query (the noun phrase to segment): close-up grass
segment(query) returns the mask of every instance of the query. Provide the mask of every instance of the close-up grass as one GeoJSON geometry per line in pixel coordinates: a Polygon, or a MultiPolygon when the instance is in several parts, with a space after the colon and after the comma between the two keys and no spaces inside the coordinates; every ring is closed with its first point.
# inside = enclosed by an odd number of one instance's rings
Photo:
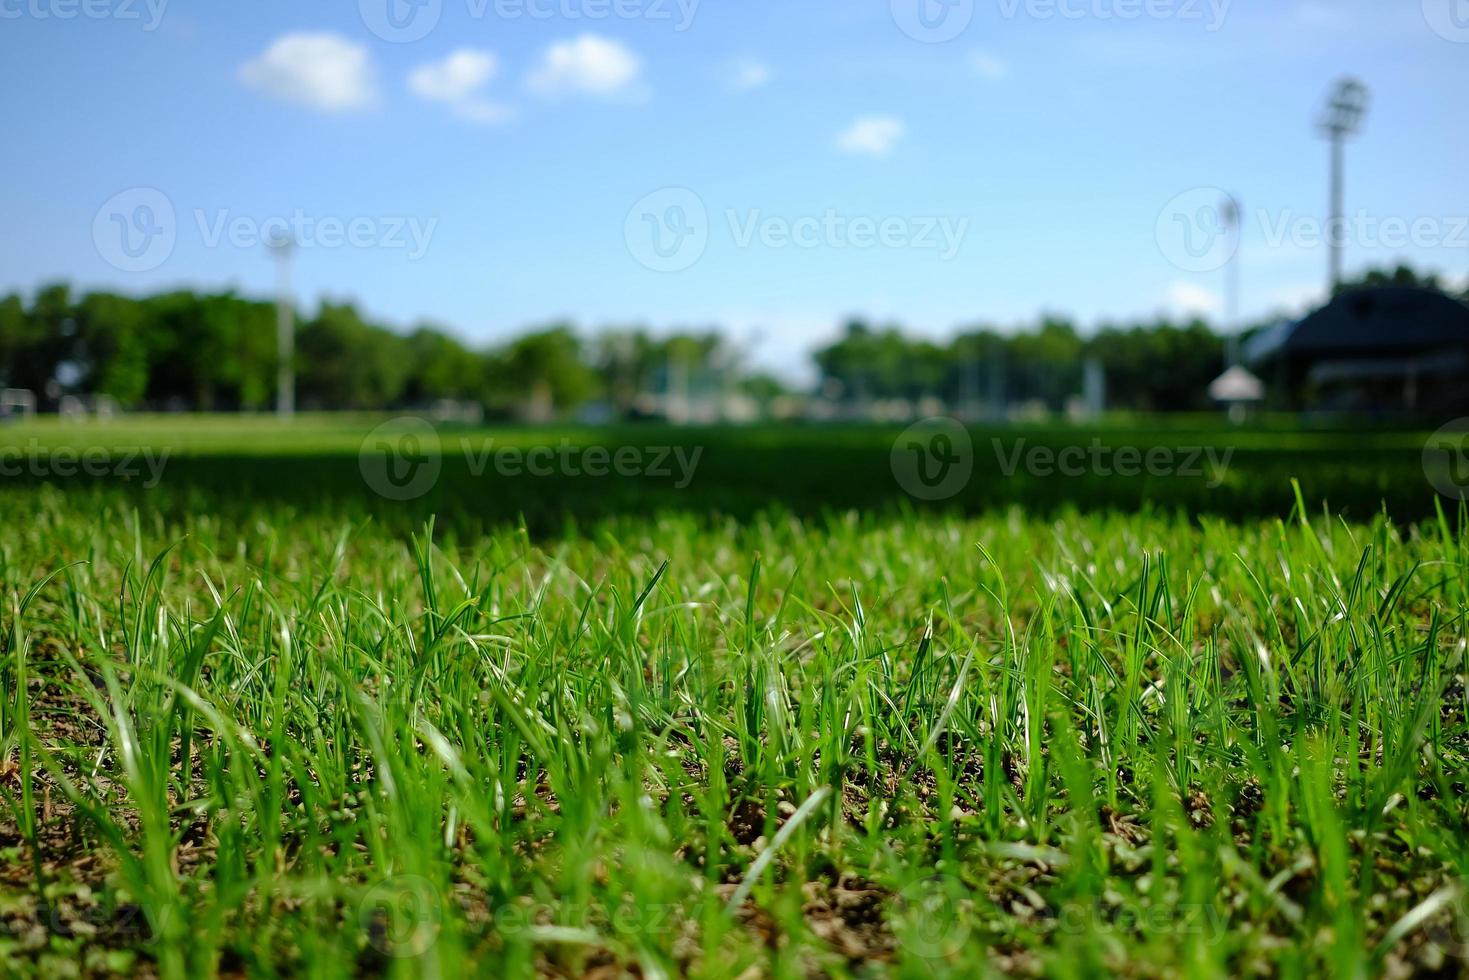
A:
{"type": "MultiPolygon", "coordinates": [[[[386,502],[364,485],[357,453],[370,422],[300,437],[296,447],[153,422],[106,434],[109,445],[174,447],[158,485],[34,474],[5,481],[0,559],[0,974],[162,976],[542,976],[1415,975],[1469,970],[1465,650],[1469,563],[1460,503],[1437,504],[1420,468],[1421,437],[1213,432],[1209,439],[1239,448],[1228,479],[1212,490],[1174,480],[1000,478],[979,432],[969,491],[937,508],[904,500],[888,467],[895,432],[814,429],[768,445],[757,430],[708,435],[697,479],[681,490],[658,478],[486,479],[452,469],[421,500],[386,502]],[[1352,481],[1337,480],[1348,441],[1359,451],[1352,481]]],[[[98,431],[40,427],[5,433],[35,457],[98,437],[98,431]]],[[[1187,427],[1131,437],[1134,444],[1198,445],[1187,427]]],[[[595,435],[658,446],[667,429],[595,435]]],[[[1032,439],[1085,444],[1093,435],[1057,429],[1032,439]]],[[[587,432],[502,434],[554,444],[587,432]]]]}
{"type": "Polygon", "coordinates": [[[1469,975],[1469,139],[1463,123],[1469,0],[839,0],[342,0],[0,0],[0,80],[10,80],[0,242],[0,979],[775,980],[1014,977],[1406,980],[1469,975]]]}

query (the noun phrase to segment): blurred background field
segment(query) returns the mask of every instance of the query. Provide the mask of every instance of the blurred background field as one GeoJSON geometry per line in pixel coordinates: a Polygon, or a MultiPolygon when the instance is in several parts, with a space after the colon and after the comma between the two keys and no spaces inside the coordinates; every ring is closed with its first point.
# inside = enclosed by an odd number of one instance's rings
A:
{"type": "Polygon", "coordinates": [[[1368,520],[1380,510],[1403,522],[1434,516],[1436,494],[1424,475],[1422,430],[1309,426],[1287,416],[1262,417],[1248,428],[1229,427],[1214,416],[1120,417],[1086,425],[1052,423],[971,428],[973,473],[951,498],[930,505],[909,495],[893,477],[892,454],[902,426],[833,424],[688,427],[653,424],[599,426],[437,426],[437,450],[442,475],[420,496],[406,500],[384,499],[365,480],[362,467],[367,437],[388,417],[365,415],[305,415],[288,427],[266,416],[129,416],[104,425],[43,419],[0,428],[0,462],[16,452],[44,461],[66,452],[103,451],[119,463],[129,451],[149,450],[162,471],[155,487],[140,455],[135,477],[63,475],[43,461],[38,474],[14,460],[0,490],[15,514],[25,509],[15,491],[48,483],[70,492],[126,495],[142,510],[175,518],[202,511],[234,516],[286,507],[298,512],[369,517],[395,528],[414,528],[434,514],[441,525],[469,531],[522,522],[535,532],[552,533],[571,520],[672,511],[744,518],[777,506],[810,517],[855,508],[884,512],[937,508],[972,514],[1019,505],[1032,513],[1154,510],[1240,519],[1288,515],[1295,502],[1291,481],[1298,479],[1305,499],[1354,520],[1368,520]],[[1089,465],[1084,475],[1029,471],[1023,461],[1035,450],[1168,448],[1183,473],[1122,475],[1089,465]],[[549,475],[498,470],[490,455],[504,449],[580,452],[592,446],[635,449],[653,473],[592,475],[557,465],[549,475]]]}

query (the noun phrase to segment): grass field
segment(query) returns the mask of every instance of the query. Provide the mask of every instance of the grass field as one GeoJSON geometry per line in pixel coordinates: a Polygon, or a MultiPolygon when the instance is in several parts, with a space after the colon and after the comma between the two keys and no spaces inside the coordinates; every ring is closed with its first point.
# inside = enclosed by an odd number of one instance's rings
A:
{"type": "Polygon", "coordinates": [[[382,496],[360,451],[377,420],[305,420],[286,434],[271,422],[144,419],[100,429],[46,424],[0,429],[23,472],[0,479],[0,972],[169,976],[973,976],[978,974],[1396,976],[1469,970],[1466,641],[1469,559],[1460,505],[1436,507],[1417,433],[1221,429],[1206,421],[1088,431],[1055,426],[973,433],[973,476],[948,498],[925,504],[904,494],[890,467],[896,429],[442,431],[442,469],[410,500],[382,496]],[[1002,473],[1018,439],[1056,450],[1080,444],[1229,448],[1223,476],[1002,473]],[[497,447],[632,447],[644,452],[638,476],[475,472],[487,439],[497,447]],[[701,449],[689,481],[647,473],[653,448],[701,449]],[[157,481],[118,473],[123,452],[168,450],[157,481]],[[93,449],[96,472],[70,475],[93,449]]]}
{"type": "Polygon", "coordinates": [[[366,484],[358,462],[365,438],[383,418],[307,416],[285,431],[269,418],[154,416],[97,425],[51,422],[0,427],[0,489],[47,483],[106,501],[126,499],[173,522],[202,511],[241,520],[290,512],[333,520],[370,518],[406,534],[434,516],[440,528],[481,534],[519,523],[538,535],[560,533],[572,521],[684,511],[747,518],[774,507],[808,518],[854,509],[891,513],[904,506],[981,514],[1017,505],[1036,516],[1082,511],[1154,512],[1230,518],[1287,517],[1294,506],[1291,482],[1297,479],[1313,509],[1325,505],[1350,520],[1367,521],[1383,511],[1404,523],[1435,517],[1435,494],[1423,471],[1424,432],[1343,427],[1304,431],[1293,420],[1267,420],[1245,429],[1227,428],[1215,416],[1121,421],[1090,427],[1038,424],[971,432],[972,477],[933,507],[910,496],[894,478],[890,457],[900,427],[810,425],[699,429],[652,425],[576,428],[477,429],[440,425],[436,434],[441,473],[424,494],[407,500],[385,499],[366,484]],[[616,474],[499,472],[494,455],[505,449],[585,450],[593,446],[636,449],[650,470],[659,449],[682,448],[698,462],[686,484],[673,454],[661,460],[663,473],[616,474]],[[134,450],[132,479],[60,475],[53,464],[36,477],[29,462],[56,452],[100,449],[120,463],[119,449],[134,450]],[[1118,474],[1109,456],[1091,468],[1095,443],[1110,452],[1166,450],[1175,454],[1173,471],[1118,474]],[[1074,475],[1030,469],[1034,451],[1083,450],[1087,466],[1074,475]],[[161,481],[149,487],[148,453],[163,461],[161,481]]]}

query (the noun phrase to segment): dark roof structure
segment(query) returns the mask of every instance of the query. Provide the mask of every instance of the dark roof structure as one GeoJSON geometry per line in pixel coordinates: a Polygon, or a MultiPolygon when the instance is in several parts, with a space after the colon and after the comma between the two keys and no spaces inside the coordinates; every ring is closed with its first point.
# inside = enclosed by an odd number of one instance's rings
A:
{"type": "Polygon", "coordinates": [[[1374,415],[1403,414],[1431,416],[1469,411],[1469,306],[1438,291],[1402,286],[1377,286],[1346,290],[1324,307],[1295,323],[1285,323],[1253,338],[1245,347],[1245,361],[1268,380],[1274,405],[1312,411],[1374,415]]]}
{"type": "Polygon", "coordinates": [[[1421,353],[1469,346],[1469,307],[1444,293],[1411,287],[1366,287],[1343,292],[1329,304],[1297,322],[1284,324],[1254,338],[1246,347],[1246,360],[1254,366],[1282,359],[1312,361],[1365,358],[1402,357],[1421,353]]]}

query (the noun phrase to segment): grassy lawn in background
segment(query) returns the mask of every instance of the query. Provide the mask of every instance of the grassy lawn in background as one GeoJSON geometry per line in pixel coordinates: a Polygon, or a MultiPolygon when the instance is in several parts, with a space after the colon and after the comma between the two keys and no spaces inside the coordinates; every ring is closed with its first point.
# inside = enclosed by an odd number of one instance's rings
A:
{"type": "Polygon", "coordinates": [[[1384,511],[1405,523],[1435,516],[1435,495],[1422,466],[1425,432],[1328,426],[1311,430],[1271,416],[1242,429],[1228,426],[1215,416],[1141,420],[1111,419],[1091,425],[1033,424],[969,430],[970,475],[950,495],[933,502],[916,501],[894,478],[891,456],[903,426],[849,425],[768,425],[716,428],[649,425],[476,428],[441,424],[416,452],[437,454],[438,476],[421,496],[386,500],[364,481],[360,453],[384,417],[315,415],[284,426],[269,417],[128,416],[111,423],[47,421],[0,426],[0,490],[47,482],[75,492],[127,493],[143,510],[175,519],[205,511],[227,517],[264,503],[325,517],[373,518],[405,532],[436,516],[440,526],[484,533],[507,524],[523,524],[535,533],[559,533],[571,521],[671,511],[748,518],[773,505],[806,517],[836,514],[852,508],[892,513],[910,507],[977,514],[1018,505],[1037,516],[1067,511],[1150,511],[1239,518],[1288,515],[1294,503],[1290,482],[1298,479],[1308,502],[1361,522],[1384,511]],[[502,451],[582,454],[592,446],[637,451],[643,463],[635,476],[503,471],[495,462],[502,451]],[[147,456],[135,456],[133,479],[60,475],[43,462],[43,476],[13,470],[17,461],[48,460],[55,451],[106,452],[120,462],[119,450],[147,450],[162,466],[162,481],[148,486],[147,456]],[[1172,463],[1151,474],[1144,463],[1131,476],[1116,473],[1115,453],[1129,450],[1141,460],[1154,450],[1172,454],[1172,463]],[[1078,476],[1030,466],[1036,454],[1081,451],[1086,462],[1078,476]],[[1098,449],[1105,453],[1100,471],[1090,463],[1098,449]]]}
{"type": "Polygon", "coordinates": [[[30,474],[0,480],[0,973],[156,975],[971,976],[982,974],[1404,975],[1469,969],[1465,648],[1469,555],[1459,508],[1436,508],[1415,433],[1236,431],[1199,421],[1148,429],[1033,427],[973,433],[973,477],[949,500],[921,505],[897,487],[889,459],[898,428],[443,430],[442,473],[420,497],[396,502],[371,491],[358,451],[379,419],[307,419],[284,434],[270,420],[124,420],[110,427],[7,426],[0,442],[54,462],[56,447],[170,448],[162,481],[30,474]],[[991,441],[1222,448],[1235,449],[1226,478],[1002,475],[991,441]],[[476,475],[457,443],[703,447],[694,478],[476,475]]]}

